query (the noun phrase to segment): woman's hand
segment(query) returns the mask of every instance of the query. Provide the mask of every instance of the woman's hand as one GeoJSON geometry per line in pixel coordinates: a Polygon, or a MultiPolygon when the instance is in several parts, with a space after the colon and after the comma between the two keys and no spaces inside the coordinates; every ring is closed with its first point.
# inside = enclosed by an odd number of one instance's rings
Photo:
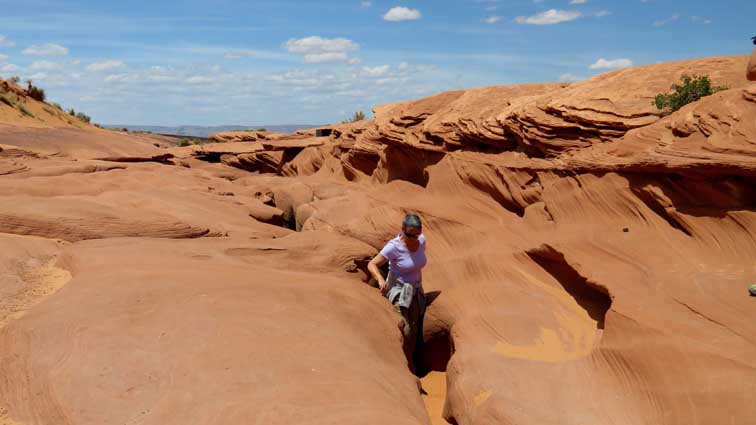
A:
{"type": "Polygon", "coordinates": [[[380,293],[384,296],[387,292],[388,288],[387,282],[381,274],[379,267],[386,263],[388,260],[380,254],[378,254],[369,262],[367,267],[369,271],[373,277],[378,282],[379,286],[380,293]]]}
{"type": "Polygon", "coordinates": [[[387,282],[383,279],[382,278],[379,282],[379,288],[381,295],[386,295],[388,291],[388,286],[387,282]]]}

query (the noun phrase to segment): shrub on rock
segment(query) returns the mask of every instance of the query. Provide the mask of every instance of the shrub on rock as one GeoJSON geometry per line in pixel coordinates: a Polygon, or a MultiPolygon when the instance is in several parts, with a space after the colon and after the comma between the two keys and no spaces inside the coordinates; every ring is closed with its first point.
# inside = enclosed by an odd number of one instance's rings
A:
{"type": "Polygon", "coordinates": [[[673,84],[671,87],[672,93],[665,94],[661,93],[655,97],[654,104],[657,108],[665,113],[671,113],[676,111],[688,104],[715,93],[719,91],[726,90],[727,86],[721,86],[713,87],[708,75],[696,76],[683,75],[680,80],[680,84],[673,84]]]}

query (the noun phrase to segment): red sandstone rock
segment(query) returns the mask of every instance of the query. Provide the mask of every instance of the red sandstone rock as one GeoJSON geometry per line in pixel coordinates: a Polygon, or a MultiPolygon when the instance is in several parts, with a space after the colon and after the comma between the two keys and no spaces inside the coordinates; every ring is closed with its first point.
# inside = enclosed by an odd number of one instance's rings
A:
{"type": "Polygon", "coordinates": [[[210,139],[222,143],[245,142],[249,142],[265,140],[276,140],[282,137],[292,137],[279,133],[264,131],[230,131],[210,135],[210,139]]]}
{"type": "Polygon", "coordinates": [[[704,59],[614,71],[580,83],[490,87],[446,93],[416,101],[377,107],[375,120],[334,126],[331,137],[314,139],[308,131],[276,140],[217,144],[169,149],[147,149],[140,138],[88,146],[81,135],[63,131],[53,147],[14,128],[0,147],[0,389],[0,419],[25,424],[95,424],[137,421],[144,424],[271,423],[429,423],[415,380],[406,367],[394,313],[386,301],[366,285],[360,266],[397,233],[403,214],[416,211],[423,218],[429,257],[423,284],[432,301],[426,317],[424,364],[447,374],[444,416],[458,424],[666,424],[753,423],[756,413],[751,397],[756,387],[756,314],[746,288],[756,280],[756,193],[755,186],[756,92],[741,76],[746,57],[704,59]],[[663,118],[649,103],[654,94],[664,91],[684,73],[710,75],[714,83],[731,87],[663,118]],[[92,160],[105,157],[141,158],[166,152],[175,155],[176,164],[116,163],[92,160]]]}

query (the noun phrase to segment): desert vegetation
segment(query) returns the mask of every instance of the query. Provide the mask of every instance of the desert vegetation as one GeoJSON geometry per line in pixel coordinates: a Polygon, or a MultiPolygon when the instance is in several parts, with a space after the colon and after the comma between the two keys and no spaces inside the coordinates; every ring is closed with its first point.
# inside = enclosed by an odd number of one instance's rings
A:
{"type": "Polygon", "coordinates": [[[27,84],[26,95],[36,100],[41,102],[45,102],[46,98],[46,94],[43,89],[33,84],[32,80],[27,80],[27,84]]]}
{"type": "Polygon", "coordinates": [[[663,93],[657,94],[654,101],[654,105],[665,114],[668,114],[676,111],[688,104],[715,93],[719,91],[725,90],[729,87],[723,86],[712,86],[712,83],[708,75],[694,76],[684,75],[681,78],[679,83],[674,84],[670,87],[673,93],[663,93]]]}
{"type": "Polygon", "coordinates": [[[32,80],[26,80],[26,88],[17,87],[22,79],[16,75],[7,79],[5,85],[0,87],[0,103],[3,103],[17,110],[22,114],[29,117],[35,117],[33,113],[29,110],[27,103],[27,98],[33,99],[44,104],[43,110],[52,116],[61,113],[65,113],[85,123],[91,123],[91,117],[82,112],[77,112],[72,108],[66,111],[59,103],[46,103],[47,97],[44,89],[34,84],[32,80]]]}
{"type": "Polygon", "coordinates": [[[66,112],[70,115],[77,118],[78,119],[87,123],[91,123],[91,117],[82,112],[76,112],[74,108],[71,108],[66,112]]]}
{"type": "Polygon", "coordinates": [[[32,117],[34,116],[25,106],[23,97],[17,93],[11,90],[2,90],[0,93],[0,102],[5,104],[17,110],[21,113],[26,116],[32,117]]]}
{"type": "Polygon", "coordinates": [[[183,137],[177,142],[176,146],[180,147],[184,147],[194,145],[201,145],[205,143],[207,143],[207,139],[191,137],[183,137]]]}
{"type": "Polygon", "coordinates": [[[366,117],[364,112],[360,110],[361,111],[356,111],[352,117],[346,120],[342,121],[343,124],[350,123],[352,123],[360,121],[365,120],[366,117]]]}

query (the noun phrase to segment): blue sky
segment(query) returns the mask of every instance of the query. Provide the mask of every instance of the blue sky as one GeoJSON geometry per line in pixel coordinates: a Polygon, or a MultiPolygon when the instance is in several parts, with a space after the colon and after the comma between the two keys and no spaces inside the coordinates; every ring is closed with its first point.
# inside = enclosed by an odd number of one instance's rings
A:
{"type": "Polygon", "coordinates": [[[98,1],[0,0],[0,76],[30,78],[46,90],[49,100],[89,113],[96,122],[107,124],[202,125],[324,124],[341,121],[357,110],[369,111],[374,105],[422,97],[442,91],[488,85],[577,80],[620,67],[699,57],[748,54],[753,47],[748,39],[755,34],[756,1],[650,0],[582,0],[250,1],[98,1]]]}

